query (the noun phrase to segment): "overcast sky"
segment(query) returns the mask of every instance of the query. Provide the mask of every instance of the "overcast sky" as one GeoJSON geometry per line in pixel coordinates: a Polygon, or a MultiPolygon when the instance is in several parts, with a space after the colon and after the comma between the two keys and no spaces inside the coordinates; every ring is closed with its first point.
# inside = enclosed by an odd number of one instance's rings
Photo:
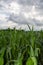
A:
{"type": "Polygon", "coordinates": [[[0,29],[4,29],[10,27],[11,28],[16,27],[17,29],[20,28],[27,30],[28,29],[27,24],[31,25],[30,26],[30,27],[34,26],[34,29],[37,30],[43,29],[43,0],[0,0],[0,29]]]}

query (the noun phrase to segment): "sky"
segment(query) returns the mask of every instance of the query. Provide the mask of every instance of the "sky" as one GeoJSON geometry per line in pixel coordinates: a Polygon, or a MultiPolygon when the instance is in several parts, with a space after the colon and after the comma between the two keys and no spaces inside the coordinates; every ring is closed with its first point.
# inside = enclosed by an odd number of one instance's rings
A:
{"type": "Polygon", "coordinates": [[[27,24],[32,28],[33,25],[35,31],[36,30],[41,30],[42,29],[43,31],[43,0],[0,0],[0,29],[12,28],[16,27],[14,28],[21,29],[28,30],[28,28],[27,24]]]}

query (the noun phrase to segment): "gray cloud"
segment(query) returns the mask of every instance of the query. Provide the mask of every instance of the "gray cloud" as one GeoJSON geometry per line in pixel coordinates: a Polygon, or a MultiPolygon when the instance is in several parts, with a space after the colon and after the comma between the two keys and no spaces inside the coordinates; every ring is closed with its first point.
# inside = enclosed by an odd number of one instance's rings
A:
{"type": "Polygon", "coordinates": [[[8,20],[9,21],[10,21],[20,24],[27,24],[28,22],[28,21],[22,14],[18,15],[11,14],[8,20]]]}
{"type": "Polygon", "coordinates": [[[43,22],[40,21],[35,19],[32,19],[33,23],[34,22],[36,26],[43,26],[43,22]]]}
{"type": "MultiPolygon", "coordinates": [[[[39,5],[40,1],[40,0],[14,0],[21,5],[26,5],[24,6],[31,5],[29,6],[35,5],[39,5]]],[[[43,1],[41,1],[41,2],[42,2],[43,1]]]]}
{"type": "MultiPolygon", "coordinates": [[[[14,0],[25,8],[27,6],[28,6],[28,10],[31,6],[35,6],[36,11],[41,12],[43,12],[43,0],[14,0]]],[[[40,15],[40,14],[39,13],[39,15],[40,15]]]]}
{"type": "Polygon", "coordinates": [[[43,0],[39,0],[37,4],[35,5],[36,11],[40,12],[39,13],[40,16],[42,14],[43,16],[43,0]],[[40,13],[41,13],[41,14],[40,15],[40,13]]]}
{"type": "Polygon", "coordinates": [[[35,4],[36,5],[40,3],[41,2],[43,2],[42,0],[0,0],[0,2],[3,1],[1,2],[7,3],[16,2],[21,5],[30,5],[30,6],[35,4]]]}
{"type": "Polygon", "coordinates": [[[35,1],[31,0],[16,0],[19,4],[24,5],[33,5],[34,3],[33,2],[35,1]]]}
{"type": "Polygon", "coordinates": [[[0,2],[9,3],[15,0],[0,0],[0,2]]]}
{"type": "MultiPolygon", "coordinates": [[[[38,18],[34,18],[33,15],[37,17],[37,16],[40,16],[43,17],[43,0],[0,0],[0,15],[2,13],[3,14],[3,13],[6,14],[6,17],[8,19],[7,21],[9,22],[9,21],[11,21],[20,25],[22,24],[22,25],[30,24],[30,25],[43,26],[43,23],[41,19],[41,23],[40,20],[38,20],[38,18]],[[19,10],[17,9],[19,13],[19,14],[12,14],[12,12],[14,13],[14,11],[12,9],[9,8],[11,7],[11,3],[13,2],[14,3],[16,2],[21,8],[19,8],[19,10]],[[26,18],[25,15],[23,15],[23,13],[29,13],[30,11],[31,14],[30,17],[26,18]],[[32,11],[32,7],[35,6],[35,11],[34,10],[32,11]],[[35,12],[39,12],[34,14],[33,11],[35,12]],[[20,11],[20,12],[19,12],[20,11]],[[31,13],[32,12],[32,13],[31,13]],[[33,14],[32,13],[33,13],[33,14]],[[32,15],[32,16],[31,16],[32,15]],[[33,18],[32,17],[33,17],[33,18]]],[[[16,8],[14,9],[16,11],[15,9],[16,9],[16,8]]],[[[14,6],[16,6],[14,5],[14,6]]],[[[13,6],[12,7],[13,7],[13,6]]],[[[0,24],[1,24],[1,23],[0,24]]]]}
{"type": "Polygon", "coordinates": [[[10,20],[11,21],[15,23],[18,23],[20,25],[24,24],[25,26],[27,24],[39,26],[43,26],[43,22],[41,22],[38,20],[33,18],[32,20],[32,18],[26,19],[22,14],[18,15],[11,14],[8,21],[10,20]]]}

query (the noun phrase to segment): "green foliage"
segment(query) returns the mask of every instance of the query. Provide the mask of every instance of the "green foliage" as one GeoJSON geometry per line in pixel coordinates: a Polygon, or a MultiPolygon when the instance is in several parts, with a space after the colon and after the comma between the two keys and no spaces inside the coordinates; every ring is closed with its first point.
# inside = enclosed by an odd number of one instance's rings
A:
{"type": "Polygon", "coordinates": [[[0,57],[0,65],[3,65],[4,61],[2,57],[0,57]]]}
{"type": "Polygon", "coordinates": [[[0,51],[0,65],[3,65],[4,63],[3,54],[4,56],[5,48],[2,48],[0,51]]]}
{"type": "Polygon", "coordinates": [[[32,29],[28,26],[30,25],[27,26],[29,27],[30,31],[18,30],[15,29],[11,30],[13,29],[4,30],[0,30],[0,65],[43,65],[43,31],[38,32],[40,31],[35,32],[37,31],[33,31],[33,26],[32,29]]]}
{"type": "Polygon", "coordinates": [[[26,65],[34,65],[33,60],[30,58],[29,57],[26,63],[26,65]]]}

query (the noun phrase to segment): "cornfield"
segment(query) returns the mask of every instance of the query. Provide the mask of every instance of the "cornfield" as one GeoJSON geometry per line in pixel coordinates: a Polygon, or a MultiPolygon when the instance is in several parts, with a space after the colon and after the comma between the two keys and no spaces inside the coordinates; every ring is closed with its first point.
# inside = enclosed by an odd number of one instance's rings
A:
{"type": "Polygon", "coordinates": [[[13,31],[12,29],[2,30],[0,30],[0,65],[43,65],[43,31],[33,31],[33,29],[31,30],[30,28],[30,31],[18,30],[17,31],[14,27],[13,31]]]}

